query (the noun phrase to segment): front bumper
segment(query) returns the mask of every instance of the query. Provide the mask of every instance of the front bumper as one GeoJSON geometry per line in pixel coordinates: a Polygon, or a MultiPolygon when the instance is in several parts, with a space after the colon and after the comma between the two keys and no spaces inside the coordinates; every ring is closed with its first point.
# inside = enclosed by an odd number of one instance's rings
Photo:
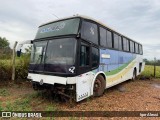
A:
{"type": "Polygon", "coordinates": [[[27,78],[31,80],[32,82],[36,82],[40,84],[40,85],[45,84],[52,84],[50,85],[59,84],[65,85],[70,84],[76,84],[76,77],[61,77],[57,76],[47,75],[39,74],[29,73],[27,78]]]}

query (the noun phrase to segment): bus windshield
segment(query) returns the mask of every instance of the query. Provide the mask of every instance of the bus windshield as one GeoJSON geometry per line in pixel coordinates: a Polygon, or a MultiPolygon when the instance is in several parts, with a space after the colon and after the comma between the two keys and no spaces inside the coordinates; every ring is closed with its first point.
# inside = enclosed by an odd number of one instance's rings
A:
{"type": "Polygon", "coordinates": [[[45,63],[48,64],[57,64],[72,65],[74,64],[75,60],[74,56],[75,56],[76,39],[75,41],[74,38],[63,38],[65,39],[60,39],[50,40],[48,43],[47,51],[46,54],[46,58],[45,63]]]}
{"type": "Polygon", "coordinates": [[[77,42],[75,38],[62,38],[60,39],[56,39],[44,41],[36,42],[33,43],[33,47],[32,51],[31,58],[30,70],[37,71],[58,72],[61,73],[70,73],[69,70],[69,68],[74,66],[75,65],[75,61],[76,45],[77,42]]]}

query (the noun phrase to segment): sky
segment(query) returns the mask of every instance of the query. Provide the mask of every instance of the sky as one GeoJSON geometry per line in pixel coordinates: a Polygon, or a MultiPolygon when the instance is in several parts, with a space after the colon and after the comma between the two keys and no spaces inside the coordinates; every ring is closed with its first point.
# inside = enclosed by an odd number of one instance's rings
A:
{"type": "Polygon", "coordinates": [[[138,42],[142,43],[144,51],[144,57],[151,60],[155,57],[160,60],[160,0],[11,0],[0,0],[0,37],[6,37],[9,41],[12,48],[15,41],[19,42],[25,40],[34,40],[35,36],[38,29],[38,26],[49,21],[52,21],[61,18],[72,16],[77,14],[82,15],[88,16],[97,20],[103,23],[113,29],[138,42]]]}

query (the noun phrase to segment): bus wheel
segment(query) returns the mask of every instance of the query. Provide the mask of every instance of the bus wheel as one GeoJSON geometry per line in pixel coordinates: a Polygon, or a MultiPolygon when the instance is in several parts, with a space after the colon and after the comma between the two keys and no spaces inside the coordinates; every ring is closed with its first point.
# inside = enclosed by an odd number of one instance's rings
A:
{"type": "Polygon", "coordinates": [[[105,84],[106,84],[104,79],[100,74],[96,79],[94,83],[93,94],[95,96],[101,96],[103,93],[105,89],[105,84]]]}
{"type": "Polygon", "coordinates": [[[132,80],[134,81],[136,78],[136,69],[134,69],[133,74],[132,80]]]}

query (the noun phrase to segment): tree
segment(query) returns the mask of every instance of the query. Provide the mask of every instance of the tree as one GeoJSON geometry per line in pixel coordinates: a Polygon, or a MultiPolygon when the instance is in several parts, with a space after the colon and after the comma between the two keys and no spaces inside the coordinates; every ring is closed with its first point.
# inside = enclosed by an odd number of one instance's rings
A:
{"type": "Polygon", "coordinates": [[[12,54],[12,51],[10,47],[9,48],[9,43],[7,39],[4,37],[5,38],[0,37],[0,59],[10,59],[12,54]]]}
{"type": "Polygon", "coordinates": [[[0,37],[0,48],[5,48],[9,47],[9,43],[7,39],[5,37],[3,38],[0,37]]]}

